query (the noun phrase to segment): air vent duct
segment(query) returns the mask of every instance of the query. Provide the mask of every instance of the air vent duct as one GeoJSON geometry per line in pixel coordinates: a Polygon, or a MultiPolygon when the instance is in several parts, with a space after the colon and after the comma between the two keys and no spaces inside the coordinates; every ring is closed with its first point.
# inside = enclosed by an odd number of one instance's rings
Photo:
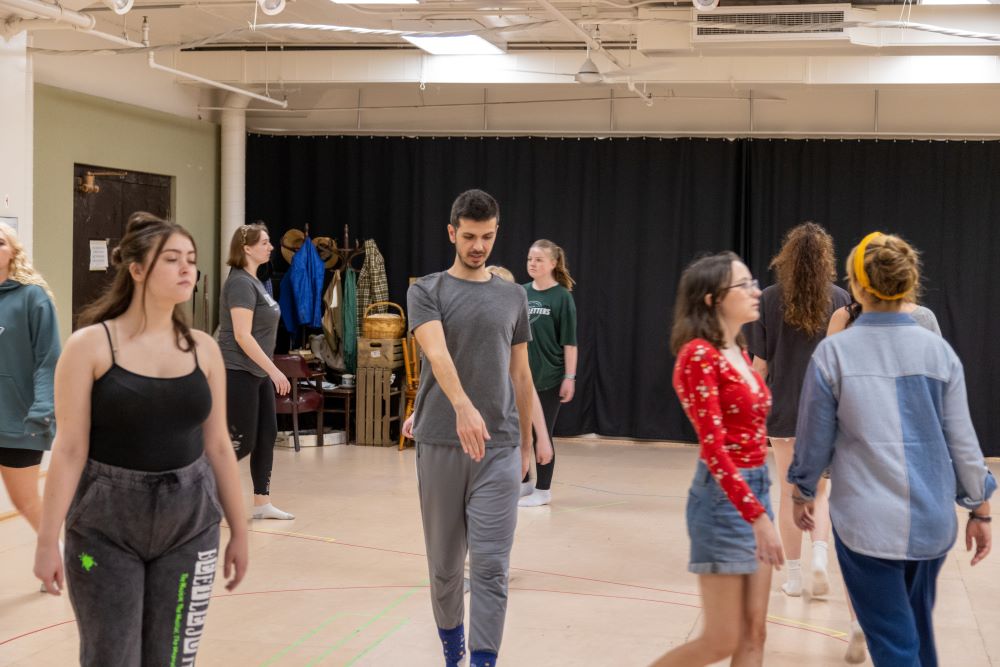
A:
{"type": "Polygon", "coordinates": [[[752,8],[744,7],[721,8],[711,13],[696,13],[692,36],[692,43],[726,42],[755,42],[833,40],[848,40],[849,36],[843,26],[846,16],[843,6],[813,6],[797,8],[786,6],[773,6],[752,8]]]}

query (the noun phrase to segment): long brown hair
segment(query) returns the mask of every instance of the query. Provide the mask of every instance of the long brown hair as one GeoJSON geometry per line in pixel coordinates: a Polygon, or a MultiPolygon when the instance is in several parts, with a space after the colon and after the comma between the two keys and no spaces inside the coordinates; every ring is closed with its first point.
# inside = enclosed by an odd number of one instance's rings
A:
{"type": "Polygon", "coordinates": [[[814,222],[805,222],[791,229],[785,236],[780,251],[771,261],[770,268],[775,271],[777,284],[780,288],[784,307],[784,321],[789,325],[804,332],[811,337],[825,331],[829,320],[832,301],[831,283],[837,279],[832,237],[823,227],[814,222]]]}
{"type": "MultiPolygon", "coordinates": [[[[78,325],[82,327],[118,317],[127,311],[132,301],[135,290],[135,283],[130,272],[130,266],[135,263],[148,267],[147,277],[156,264],[166,242],[172,235],[179,234],[189,239],[196,249],[195,241],[189,232],[179,224],[165,220],[146,212],[135,212],[128,219],[125,235],[111,255],[116,272],[111,286],[98,298],[83,309],[79,314],[78,325]]],[[[172,319],[178,348],[187,351],[193,349],[195,344],[185,313],[179,304],[174,307],[172,319]],[[187,348],[180,344],[182,340],[186,343],[187,348]]],[[[142,287],[142,300],[145,305],[146,280],[142,287]]]]}
{"type": "Polygon", "coordinates": [[[575,281],[571,276],[568,267],[565,251],[559,246],[550,240],[544,239],[539,239],[530,246],[533,248],[538,248],[547,251],[552,259],[556,261],[556,265],[553,270],[553,278],[561,285],[569,291],[572,291],[575,281]]]}
{"type": "Polygon", "coordinates": [[[260,239],[262,234],[267,232],[266,224],[259,220],[251,224],[241,226],[235,230],[231,240],[229,254],[226,262],[228,266],[235,268],[244,268],[247,264],[246,254],[243,247],[256,245],[260,239]]]}
{"type": "Polygon", "coordinates": [[[24,285],[37,285],[43,289],[54,302],[54,296],[49,286],[42,276],[34,267],[23,246],[20,242],[13,227],[6,223],[0,221],[0,232],[5,238],[12,252],[8,273],[9,279],[24,285]]]}
{"type": "MultiPolygon", "coordinates": [[[[675,356],[684,344],[696,338],[704,339],[720,350],[724,343],[724,335],[716,307],[730,288],[732,277],[732,263],[742,261],[735,253],[727,251],[695,259],[682,273],[676,296],[670,344],[671,351],[675,356]],[[711,295],[710,304],[706,302],[705,295],[711,295]]],[[[746,345],[742,331],[736,338],[737,344],[743,349],[746,345]]]]}

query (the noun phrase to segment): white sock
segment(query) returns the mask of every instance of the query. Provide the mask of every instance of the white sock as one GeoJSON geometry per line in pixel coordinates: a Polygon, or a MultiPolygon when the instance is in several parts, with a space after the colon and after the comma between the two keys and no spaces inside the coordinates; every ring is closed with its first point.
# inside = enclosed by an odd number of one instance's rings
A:
{"type": "Polygon", "coordinates": [[[812,542],[812,567],[814,571],[819,570],[827,571],[828,567],[828,542],[820,540],[812,542]]]}
{"type": "Polygon", "coordinates": [[[844,658],[846,663],[853,664],[860,664],[865,662],[866,658],[866,639],[858,621],[852,621],[849,636],[847,649],[844,658]]]}
{"type": "Polygon", "coordinates": [[[786,582],[782,584],[781,589],[785,594],[794,597],[800,597],[802,592],[801,560],[788,560],[785,562],[786,568],[786,582]]]}
{"type": "Polygon", "coordinates": [[[281,510],[275,507],[270,502],[263,505],[253,507],[252,519],[267,519],[290,520],[295,518],[293,514],[281,510]]]}
{"type": "Polygon", "coordinates": [[[520,497],[528,496],[533,493],[534,489],[534,483],[530,481],[526,482],[522,482],[520,492],[520,497]]]}
{"type": "Polygon", "coordinates": [[[811,592],[813,596],[821,596],[826,595],[829,591],[829,580],[827,571],[828,561],[828,543],[825,541],[814,541],[812,544],[812,588],[811,592]]]}
{"type": "Polygon", "coordinates": [[[518,503],[519,507],[535,507],[549,504],[551,500],[551,490],[540,490],[536,489],[533,493],[520,499],[518,503]]]}

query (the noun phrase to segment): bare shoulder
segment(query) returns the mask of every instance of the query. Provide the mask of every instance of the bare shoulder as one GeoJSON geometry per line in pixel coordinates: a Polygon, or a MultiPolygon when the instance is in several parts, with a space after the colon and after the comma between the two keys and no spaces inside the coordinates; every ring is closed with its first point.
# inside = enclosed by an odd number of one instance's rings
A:
{"type": "Polygon", "coordinates": [[[191,329],[191,334],[194,340],[199,355],[203,354],[209,357],[213,358],[217,357],[221,358],[221,353],[216,340],[209,334],[203,331],[195,329],[191,329]]]}
{"type": "Polygon", "coordinates": [[[95,359],[106,356],[110,357],[110,343],[105,327],[98,323],[81,328],[74,332],[67,340],[63,350],[62,356],[69,354],[80,357],[89,357],[95,359]]]}
{"type": "Polygon", "coordinates": [[[64,373],[69,373],[66,377],[71,378],[75,381],[85,377],[92,378],[99,377],[111,367],[113,361],[111,347],[107,334],[103,326],[99,324],[95,324],[79,329],[70,336],[63,347],[58,364],[57,369],[62,368],[64,373]]]}

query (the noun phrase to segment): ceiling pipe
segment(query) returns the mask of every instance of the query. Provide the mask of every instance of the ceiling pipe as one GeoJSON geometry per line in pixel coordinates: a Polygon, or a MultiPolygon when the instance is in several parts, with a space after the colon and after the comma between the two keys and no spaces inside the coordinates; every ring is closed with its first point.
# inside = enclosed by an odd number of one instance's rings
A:
{"type": "Polygon", "coordinates": [[[153,52],[148,52],[148,64],[151,69],[164,72],[178,77],[187,79],[250,98],[269,103],[284,109],[288,107],[288,102],[285,100],[278,100],[268,96],[262,95],[220,82],[205,78],[156,63],[153,52]]]}
{"type": "Polygon", "coordinates": [[[101,31],[95,29],[96,19],[90,15],[63,8],[59,5],[38,0],[0,0],[0,7],[41,17],[40,19],[27,19],[20,17],[13,17],[7,20],[7,27],[14,31],[27,30],[25,31],[60,29],[72,29],[78,32],[94,36],[119,45],[135,48],[144,48],[143,44],[101,31]]]}
{"type": "MultiPolygon", "coordinates": [[[[159,64],[155,62],[154,51],[149,51],[147,55],[149,67],[154,70],[164,72],[172,75],[208,85],[223,90],[250,98],[269,103],[284,109],[289,106],[287,100],[277,100],[268,96],[259,94],[243,89],[159,64]]],[[[144,17],[142,28],[143,42],[142,46],[149,46],[149,27],[148,20],[144,17]]],[[[8,0],[0,0],[1,3],[8,0]]]]}
{"type": "MultiPolygon", "coordinates": [[[[555,20],[571,29],[574,33],[581,37],[590,49],[600,52],[620,70],[626,70],[627,66],[623,63],[609,51],[604,48],[602,44],[564,14],[548,0],[538,0],[541,5],[555,20]]],[[[652,96],[637,90],[629,78],[628,83],[629,90],[639,96],[648,105],[652,105],[652,96]]]]}
{"type": "Polygon", "coordinates": [[[94,17],[71,10],[66,9],[59,5],[38,0],[0,0],[0,7],[11,9],[20,13],[25,13],[63,23],[86,30],[93,30],[96,26],[96,21],[94,17]]]}

